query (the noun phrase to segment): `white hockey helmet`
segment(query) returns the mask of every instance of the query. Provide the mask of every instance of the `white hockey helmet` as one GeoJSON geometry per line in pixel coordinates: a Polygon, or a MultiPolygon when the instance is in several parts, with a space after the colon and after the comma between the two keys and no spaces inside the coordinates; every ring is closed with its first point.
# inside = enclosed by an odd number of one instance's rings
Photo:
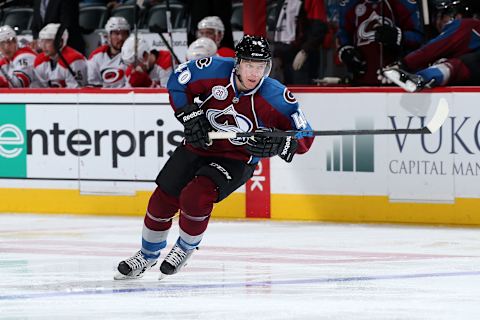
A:
{"type": "Polygon", "coordinates": [[[205,37],[201,37],[190,44],[187,50],[186,55],[187,60],[194,60],[214,56],[217,51],[217,47],[214,41],[209,38],[205,37]]]}
{"type": "MultiPolygon", "coordinates": [[[[40,30],[39,35],[39,39],[42,40],[54,40],[58,30],[60,28],[60,24],[58,23],[50,23],[40,30]]],[[[68,31],[65,27],[65,29],[62,35],[62,42],[63,40],[62,49],[66,46],[68,39],[68,31]]]]}
{"type": "Polygon", "coordinates": [[[198,29],[213,29],[219,32],[223,33],[225,29],[222,20],[217,16],[207,16],[200,21],[197,26],[198,29]]]}
{"type": "Polygon", "coordinates": [[[114,16],[109,18],[109,19],[105,25],[105,29],[109,35],[112,31],[121,30],[125,30],[130,31],[130,26],[128,22],[124,17],[114,16]]]}
{"type": "MultiPolygon", "coordinates": [[[[127,64],[131,64],[135,62],[135,35],[130,35],[124,43],[121,50],[121,57],[123,61],[127,64]]],[[[148,53],[150,52],[150,48],[147,42],[142,38],[138,36],[137,47],[137,54],[137,58],[140,62],[144,62],[143,56],[145,52],[148,53]]]]}
{"type": "Polygon", "coordinates": [[[0,27],[0,42],[11,40],[11,39],[16,38],[16,34],[14,30],[8,25],[5,25],[0,27]]]}

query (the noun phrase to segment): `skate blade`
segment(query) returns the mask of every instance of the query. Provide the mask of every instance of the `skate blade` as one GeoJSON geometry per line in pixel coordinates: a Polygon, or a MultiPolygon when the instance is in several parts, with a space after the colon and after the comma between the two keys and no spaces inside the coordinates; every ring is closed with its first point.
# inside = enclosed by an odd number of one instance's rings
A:
{"type": "Polygon", "coordinates": [[[400,79],[400,74],[401,73],[396,70],[387,70],[383,71],[384,76],[394,83],[408,92],[413,92],[417,91],[417,87],[416,84],[409,80],[405,81],[407,82],[402,82],[400,79]]]}
{"type": "Polygon", "coordinates": [[[166,278],[168,275],[164,274],[160,272],[160,274],[158,278],[158,280],[162,280],[166,278]]]}
{"type": "Polygon", "coordinates": [[[132,280],[139,279],[143,277],[143,274],[142,274],[138,276],[131,276],[125,275],[117,271],[115,275],[114,276],[114,280],[132,280]]]}

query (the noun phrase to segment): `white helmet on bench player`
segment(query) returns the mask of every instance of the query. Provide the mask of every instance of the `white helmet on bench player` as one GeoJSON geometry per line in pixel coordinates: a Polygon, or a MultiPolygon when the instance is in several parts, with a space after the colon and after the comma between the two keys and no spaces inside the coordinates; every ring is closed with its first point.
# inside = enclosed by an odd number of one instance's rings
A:
{"type": "Polygon", "coordinates": [[[198,23],[197,28],[200,29],[213,29],[219,32],[223,33],[225,29],[222,20],[217,16],[209,16],[204,18],[198,23]]]}
{"type": "Polygon", "coordinates": [[[14,30],[8,25],[3,25],[5,26],[0,27],[0,42],[7,41],[16,38],[16,34],[14,30]]]}
{"type": "MultiPolygon", "coordinates": [[[[121,52],[121,56],[123,61],[127,64],[131,64],[135,62],[135,35],[131,35],[125,42],[122,47],[121,52]]],[[[137,42],[136,49],[136,54],[137,58],[141,63],[145,62],[144,57],[145,53],[149,54],[150,48],[147,42],[143,38],[139,37],[137,42]]]]}
{"type": "Polygon", "coordinates": [[[186,56],[187,60],[194,60],[209,57],[216,55],[217,47],[215,43],[212,39],[205,37],[201,37],[190,44],[187,50],[186,56]]]}
{"type": "MultiPolygon", "coordinates": [[[[54,40],[58,30],[60,28],[60,24],[58,23],[50,23],[40,30],[39,35],[39,39],[42,40],[54,40]]],[[[65,29],[61,37],[62,41],[61,49],[62,49],[66,46],[68,39],[68,31],[65,27],[65,29]]]]}
{"type": "Polygon", "coordinates": [[[130,31],[130,26],[127,20],[123,17],[118,17],[114,16],[109,18],[109,19],[105,25],[105,29],[109,35],[113,31],[117,31],[125,30],[130,31]]]}
{"type": "Polygon", "coordinates": [[[215,42],[218,47],[223,37],[225,28],[223,23],[221,19],[217,16],[208,16],[203,19],[198,23],[197,28],[197,38],[206,37],[210,38],[215,41],[215,42]]]}

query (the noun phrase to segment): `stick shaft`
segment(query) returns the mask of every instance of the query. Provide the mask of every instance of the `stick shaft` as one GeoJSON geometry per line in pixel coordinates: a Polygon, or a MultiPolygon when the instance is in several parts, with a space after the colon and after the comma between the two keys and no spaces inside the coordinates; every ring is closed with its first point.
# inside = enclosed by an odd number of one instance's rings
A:
{"type": "Polygon", "coordinates": [[[244,137],[261,136],[279,137],[294,136],[298,134],[318,136],[332,136],[355,135],[381,135],[404,134],[428,134],[432,132],[426,127],[410,129],[382,129],[338,130],[307,131],[294,131],[250,132],[209,132],[209,139],[228,139],[244,137]]]}

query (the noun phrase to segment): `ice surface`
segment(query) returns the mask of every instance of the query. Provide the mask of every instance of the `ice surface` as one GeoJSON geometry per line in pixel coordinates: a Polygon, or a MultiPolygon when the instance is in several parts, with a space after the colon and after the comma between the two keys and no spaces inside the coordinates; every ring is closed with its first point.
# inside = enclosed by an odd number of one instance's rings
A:
{"type": "MultiPolygon", "coordinates": [[[[114,270],[119,261],[138,251],[141,236],[142,218],[110,218],[58,215],[20,215],[0,214],[0,319],[261,319],[480,319],[480,230],[473,228],[426,227],[380,225],[301,223],[262,221],[211,221],[200,250],[194,253],[187,267],[180,273],[158,282],[159,271],[157,267],[140,280],[113,281],[114,270]]],[[[170,246],[179,234],[175,227],[169,235],[170,246]]]]}

